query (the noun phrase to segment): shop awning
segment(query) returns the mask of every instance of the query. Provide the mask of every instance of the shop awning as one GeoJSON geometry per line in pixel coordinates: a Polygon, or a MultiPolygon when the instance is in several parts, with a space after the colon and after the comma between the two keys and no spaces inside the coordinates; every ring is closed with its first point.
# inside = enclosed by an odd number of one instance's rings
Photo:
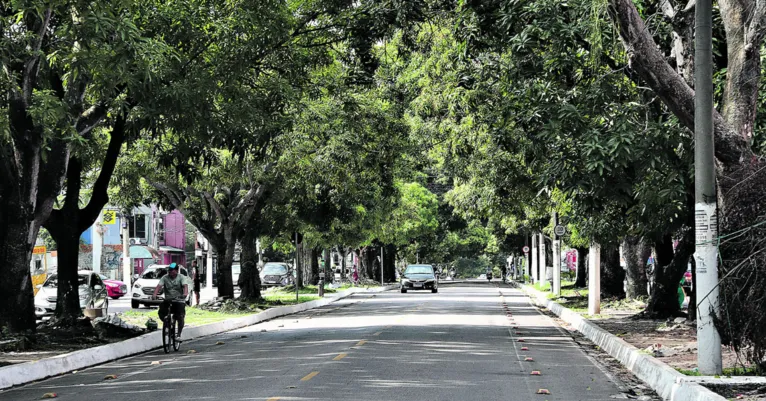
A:
{"type": "Polygon", "coordinates": [[[159,248],[160,252],[169,253],[184,253],[186,252],[182,250],[171,246],[160,246],[159,248]]]}
{"type": "Polygon", "coordinates": [[[159,259],[159,254],[156,250],[151,247],[143,245],[131,245],[129,250],[131,259],[159,259]]]}

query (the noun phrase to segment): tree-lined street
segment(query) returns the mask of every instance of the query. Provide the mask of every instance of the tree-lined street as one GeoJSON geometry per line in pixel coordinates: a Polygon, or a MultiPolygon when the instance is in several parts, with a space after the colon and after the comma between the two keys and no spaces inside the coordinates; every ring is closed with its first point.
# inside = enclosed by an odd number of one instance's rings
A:
{"type": "Polygon", "coordinates": [[[44,393],[56,392],[60,400],[98,399],[107,396],[114,401],[133,400],[137,397],[158,397],[168,400],[289,400],[293,399],[392,400],[426,399],[431,400],[534,400],[539,389],[548,389],[552,395],[540,396],[548,400],[612,400],[626,390],[575,342],[568,333],[530,304],[527,295],[502,283],[485,281],[442,286],[438,294],[422,292],[387,292],[375,295],[356,295],[325,307],[216,336],[185,342],[181,353],[167,355],[160,351],[137,356],[0,393],[1,401],[37,399],[44,393]],[[510,308],[515,324],[507,316],[504,303],[510,308]],[[116,380],[104,381],[105,375],[118,375],[116,380]],[[541,372],[540,377],[529,374],[535,369],[541,372]]]}

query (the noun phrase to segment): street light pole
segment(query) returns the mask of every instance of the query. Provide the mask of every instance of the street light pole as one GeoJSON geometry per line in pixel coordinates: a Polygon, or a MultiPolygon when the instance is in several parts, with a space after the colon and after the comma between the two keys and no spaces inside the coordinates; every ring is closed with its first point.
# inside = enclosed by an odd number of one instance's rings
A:
{"type": "Polygon", "coordinates": [[[715,172],[714,167],[713,110],[712,53],[712,0],[698,0],[695,7],[695,180],[695,226],[696,234],[695,259],[696,280],[694,284],[697,295],[697,309],[698,367],[700,374],[717,375],[722,373],[721,339],[713,323],[713,315],[718,313],[719,303],[717,256],[717,214],[715,172]]]}

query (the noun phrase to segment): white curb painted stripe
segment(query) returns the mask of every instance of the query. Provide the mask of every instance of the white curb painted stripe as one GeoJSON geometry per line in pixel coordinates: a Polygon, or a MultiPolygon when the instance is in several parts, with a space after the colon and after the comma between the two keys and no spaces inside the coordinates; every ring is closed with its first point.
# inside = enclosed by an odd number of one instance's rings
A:
{"type": "MultiPolygon", "coordinates": [[[[35,361],[12,365],[0,368],[0,390],[40,380],[137,354],[161,347],[161,332],[160,330],[119,342],[96,347],[35,361]]],[[[276,307],[257,314],[218,322],[196,327],[189,327],[184,330],[184,337],[190,339],[217,334],[253,325],[267,320],[324,306],[357,293],[376,293],[399,288],[398,285],[372,289],[353,288],[330,297],[289,306],[276,307]]]]}
{"type": "Polygon", "coordinates": [[[724,397],[695,382],[654,357],[640,352],[638,348],[613,335],[577,313],[547,298],[547,294],[522,284],[522,289],[529,294],[534,301],[550,310],[583,334],[590,340],[618,360],[640,379],[650,385],[664,400],[673,401],[727,401],[724,397]]]}

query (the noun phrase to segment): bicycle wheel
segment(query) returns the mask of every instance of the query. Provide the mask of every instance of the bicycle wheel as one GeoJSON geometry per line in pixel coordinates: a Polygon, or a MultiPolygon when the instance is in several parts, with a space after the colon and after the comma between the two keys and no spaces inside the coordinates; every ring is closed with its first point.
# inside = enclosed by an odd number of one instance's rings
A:
{"type": "Polygon", "coordinates": [[[174,334],[179,332],[179,328],[178,327],[179,323],[178,321],[174,319],[173,322],[173,329],[174,327],[173,334],[173,348],[175,351],[179,351],[181,345],[180,341],[177,341],[174,334]]]}
{"type": "Polygon", "coordinates": [[[169,353],[173,334],[171,332],[171,326],[169,320],[171,319],[167,318],[163,322],[163,329],[162,333],[163,349],[166,354],[169,353]]]}

